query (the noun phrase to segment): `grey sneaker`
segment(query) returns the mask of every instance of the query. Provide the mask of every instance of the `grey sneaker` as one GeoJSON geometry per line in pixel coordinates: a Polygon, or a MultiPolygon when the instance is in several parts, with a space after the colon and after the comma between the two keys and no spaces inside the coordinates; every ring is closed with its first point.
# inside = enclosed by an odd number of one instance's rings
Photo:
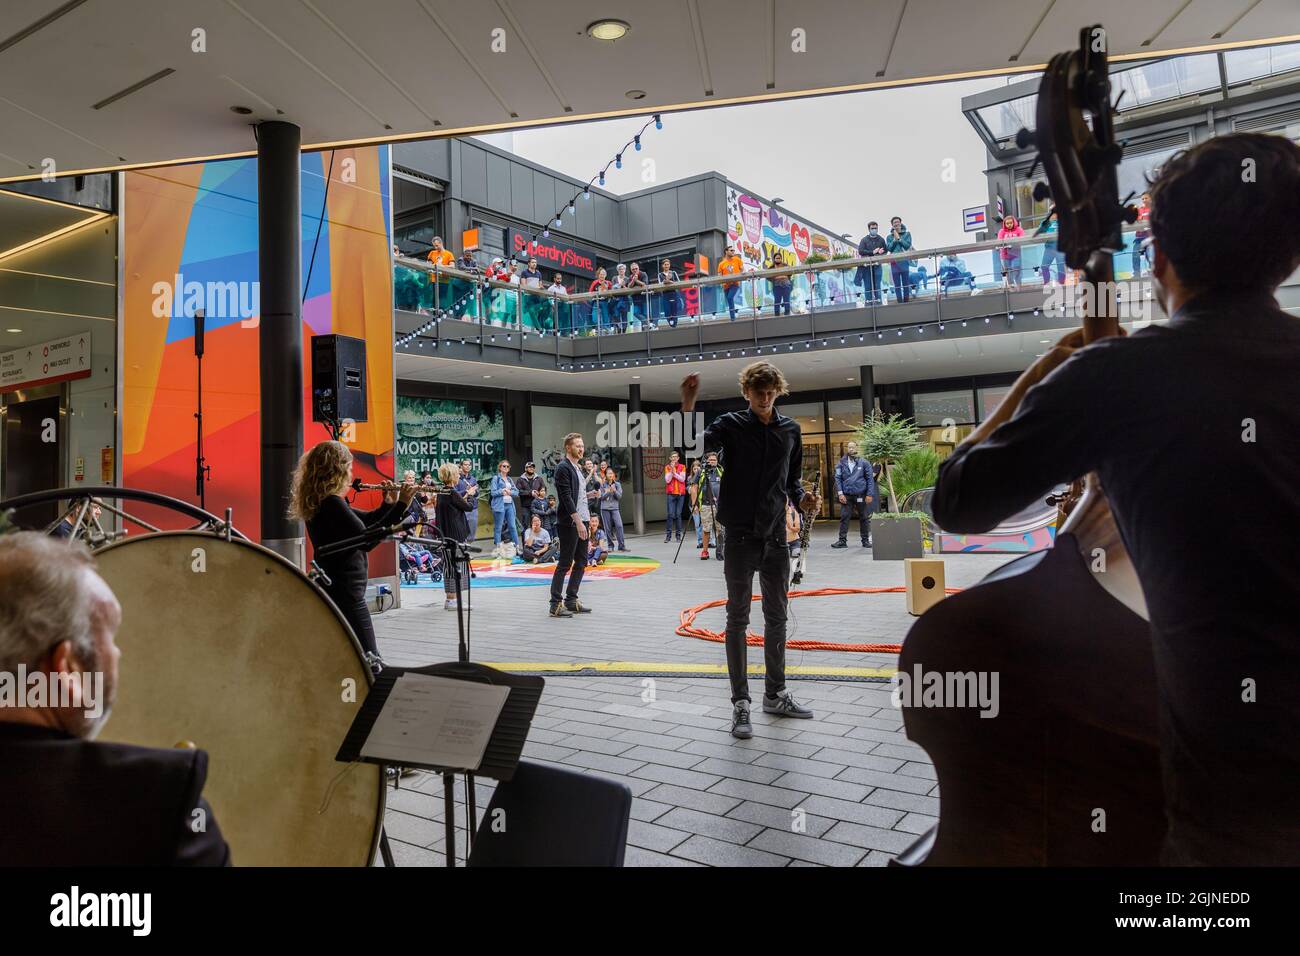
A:
{"type": "Polygon", "coordinates": [[[551,617],[563,618],[572,617],[573,613],[564,607],[564,605],[558,602],[551,602],[549,613],[551,617]]]}
{"type": "Polygon", "coordinates": [[[793,698],[788,690],[782,690],[774,697],[770,697],[765,694],[763,700],[763,712],[781,716],[808,719],[814,716],[811,710],[800,705],[793,698]]]}
{"type": "Polygon", "coordinates": [[[748,701],[737,701],[734,705],[731,733],[733,737],[740,739],[748,739],[752,737],[752,726],[750,722],[750,706],[748,701]]]}

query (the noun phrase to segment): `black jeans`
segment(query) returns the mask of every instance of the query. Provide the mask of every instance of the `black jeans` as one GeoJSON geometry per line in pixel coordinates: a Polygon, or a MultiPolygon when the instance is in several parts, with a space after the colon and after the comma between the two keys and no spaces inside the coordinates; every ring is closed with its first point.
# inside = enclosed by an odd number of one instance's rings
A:
{"type": "Polygon", "coordinates": [[[552,579],[551,588],[551,603],[558,603],[563,600],[570,604],[576,600],[587,562],[588,540],[580,538],[571,518],[566,517],[559,520],[559,548],[558,563],[552,579]],[[572,571],[565,591],[565,578],[569,573],[571,567],[572,571]]]}
{"type": "Polygon", "coordinates": [[[759,575],[764,625],[765,692],[770,697],[785,689],[785,655],[790,559],[782,527],[780,532],[765,537],[737,532],[728,534],[723,564],[728,596],[727,600],[725,645],[733,702],[750,699],[748,690],[746,634],[751,614],[753,577],[756,571],[759,575]]]}
{"type": "Polygon", "coordinates": [[[356,598],[349,594],[340,594],[328,589],[327,592],[351,627],[364,651],[378,655],[376,638],[368,606],[364,598],[356,598]]]}
{"type": "Polygon", "coordinates": [[[851,495],[846,495],[847,501],[840,506],[840,519],[838,540],[842,542],[846,541],[848,528],[854,511],[858,511],[861,542],[865,545],[869,538],[871,516],[874,509],[874,501],[869,503],[859,500],[851,495]]]}

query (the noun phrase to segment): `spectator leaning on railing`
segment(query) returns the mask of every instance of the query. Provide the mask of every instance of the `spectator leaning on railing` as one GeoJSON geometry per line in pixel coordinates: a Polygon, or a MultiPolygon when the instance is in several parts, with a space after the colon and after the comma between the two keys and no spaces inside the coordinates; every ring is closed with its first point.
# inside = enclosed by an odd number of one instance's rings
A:
{"type": "MultiPolygon", "coordinates": [[[[773,289],[774,305],[774,316],[782,315],[782,308],[787,316],[791,314],[791,305],[792,277],[788,272],[773,277],[770,281],[773,289]]],[[[773,255],[772,268],[780,268],[789,264],[784,253],[778,252],[773,255]]]]}
{"type": "MultiPolygon", "coordinates": [[[[736,253],[734,246],[728,245],[726,249],[726,256],[718,263],[718,275],[738,275],[744,271],[743,259],[736,253]]],[[[736,297],[740,289],[739,282],[732,281],[723,284],[723,289],[729,315],[733,322],[737,317],[736,297]]]]}
{"type": "MultiPolygon", "coordinates": [[[[881,282],[882,268],[881,264],[865,264],[858,267],[855,277],[855,283],[864,287],[864,294],[867,304],[881,304],[881,282]]],[[[872,221],[867,224],[868,231],[858,245],[857,253],[859,257],[879,256],[886,254],[886,241],[878,232],[878,223],[872,221]]]]}
{"type": "Polygon", "coordinates": [[[428,253],[427,258],[430,263],[436,266],[445,266],[449,267],[455,265],[455,260],[453,254],[443,246],[443,241],[441,237],[435,236],[432,241],[432,247],[428,253]]]}
{"type": "MultiPolygon", "coordinates": [[[[670,327],[676,328],[682,298],[680,290],[672,289],[661,293],[663,313],[670,327]]],[[[672,269],[671,261],[666,258],[661,261],[661,269],[658,275],[658,282],[662,285],[679,282],[681,281],[678,273],[672,269]]]]}
{"type": "MultiPolygon", "coordinates": [[[[1004,281],[1012,290],[1019,290],[1021,277],[1021,248],[1017,245],[1002,246],[999,251],[1004,281]]],[[[998,240],[1015,239],[1022,238],[1025,233],[1015,216],[1006,216],[998,233],[998,240]]]]}

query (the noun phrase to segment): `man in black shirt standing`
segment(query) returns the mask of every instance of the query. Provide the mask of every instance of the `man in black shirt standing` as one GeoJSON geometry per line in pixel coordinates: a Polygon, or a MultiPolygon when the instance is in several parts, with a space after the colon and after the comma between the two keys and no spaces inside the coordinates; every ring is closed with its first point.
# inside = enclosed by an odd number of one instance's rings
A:
{"type": "MultiPolygon", "coordinates": [[[[776,399],[789,391],[781,370],[762,360],[746,366],[739,375],[742,394],[750,405],[745,411],[723,414],[704,430],[704,453],[721,452],[724,467],[716,519],[726,530],[727,545],[723,562],[727,591],[726,653],[733,701],[732,735],[743,740],[752,736],[747,671],[746,633],[750,617],[754,573],[759,573],[764,621],[765,680],[764,713],[811,719],[812,712],[798,704],[785,687],[785,650],[788,601],[789,555],[785,539],[787,499],[799,502],[804,511],[820,508],[820,494],[805,494],[800,481],[802,466],[802,434],[797,422],[776,412],[776,399]]],[[[683,414],[691,417],[699,389],[699,376],[688,375],[681,385],[683,414]]]]}
{"type": "MultiPolygon", "coordinates": [[[[944,461],[932,501],[936,523],[953,532],[982,533],[1062,482],[1096,472],[1141,585],[1149,615],[1167,829],[1162,859],[1170,864],[1300,865],[1300,649],[1296,617],[1300,562],[1276,542],[1300,539],[1300,459],[1294,443],[1300,428],[1300,320],[1279,307],[1274,293],[1300,263],[1300,148],[1283,137],[1263,134],[1218,136],[1168,161],[1151,191],[1152,271],[1168,323],[1081,347],[1074,332],[1025,371],[994,415],[944,461]],[[1205,476],[1227,476],[1267,508],[1267,529],[1241,517],[1217,522],[1209,539],[1202,520],[1214,487],[1205,476]],[[1251,243],[1223,242],[1244,221],[1251,222],[1251,243]]],[[[1037,646],[1008,649],[1008,660],[1034,661],[1033,686],[1067,685],[1051,630],[1045,629],[1037,646]]],[[[1109,666],[1115,696],[1129,692],[1131,674],[1109,666]]],[[[959,643],[974,660],[982,654],[964,632],[959,643]]],[[[919,648],[927,664],[945,648],[919,648]]]]}

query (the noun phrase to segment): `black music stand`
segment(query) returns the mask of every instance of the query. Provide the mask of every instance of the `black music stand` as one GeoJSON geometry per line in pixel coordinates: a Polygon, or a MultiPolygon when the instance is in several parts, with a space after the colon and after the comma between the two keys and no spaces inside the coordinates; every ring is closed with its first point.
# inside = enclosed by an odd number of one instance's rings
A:
{"type": "MultiPolygon", "coordinates": [[[[466,786],[472,788],[474,774],[506,782],[514,776],[545,682],[541,677],[508,674],[485,665],[463,662],[449,662],[415,668],[385,667],[376,678],[336,756],[336,761],[348,763],[360,761],[383,765],[385,761],[361,755],[361,750],[398,678],[408,673],[493,684],[510,688],[509,695],[491,735],[479,768],[441,767],[404,761],[403,765],[443,774],[443,788],[447,866],[454,867],[456,863],[454,804],[454,776],[458,773],[466,775],[466,786]]],[[[467,858],[472,847],[477,822],[471,792],[467,792],[467,858]]]]}

